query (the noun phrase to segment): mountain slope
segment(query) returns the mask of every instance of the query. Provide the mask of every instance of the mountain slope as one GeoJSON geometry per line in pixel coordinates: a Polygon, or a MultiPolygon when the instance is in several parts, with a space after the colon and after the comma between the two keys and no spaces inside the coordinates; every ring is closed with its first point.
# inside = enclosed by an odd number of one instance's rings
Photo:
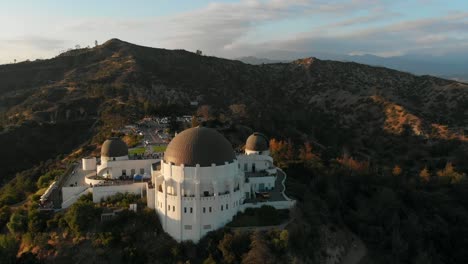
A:
{"type": "Polygon", "coordinates": [[[158,113],[187,113],[194,110],[188,105],[192,101],[213,106],[218,112],[229,118],[234,118],[229,105],[245,105],[247,112],[246,120],[234,120],[277,137],[319,141],[338,150],[344,146],[352,152],[362,154],[379,162],[393,162],[410,159],[405,142],[411,139],[421,152],[414,156],[422,162],[429,156],[451,158],[457,153],[462,152],[467,140],[463,133],[468,127],[468,85],[429,76],[417,76],[384,68],[352,63],[319,60],[314,58],[301,59],[290,63],[251,65],[236,61],[204,56],[182,50],[168,50],[144,47],[113,39],[96,48],[71,51],[48,60],[0,66],[0,104],[4,125],[32,120],[42,123],[92,121],[100,131],[107,131],[143,114],[145,104],[158,113]],[[434,151],[434,145],[461,142],[442,151],[434,151]]]}

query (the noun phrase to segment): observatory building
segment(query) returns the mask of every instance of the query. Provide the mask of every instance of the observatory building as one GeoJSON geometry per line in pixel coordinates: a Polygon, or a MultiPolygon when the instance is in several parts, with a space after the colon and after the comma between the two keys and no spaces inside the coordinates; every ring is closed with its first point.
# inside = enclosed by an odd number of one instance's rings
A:
{"type": "Polygon", "coordinates": [[[214,129],[203,127],[196,127],[182,131],[173,138],[161,159],[148,158],[138,159],[129,158],[127,145],[120,138],[110,138],[102,144],[100,159],[90,157],[82,159],[82,168],[71,176],[71,185],[62,187],[62,208],[66,208],[77,201],[79,197],[87,193],[92,193],[93,201],[97,203],[114,194],[127,192],[146,196],[148,207],[156,210],[164,230],[178,241],[190,240],[197,242],[207,233],[222,227],[231,221],[235,215],[247,208],[258,208],[264,205],[269,205],[279,209],[287,209],[293,206],[295,201],[288,198],[284,193],[286,174],[274,166],[273,159],[270,155],[268,138],[260,133],[253,133],[246,141],[244,153],[236,154],[230,142],[221,134],[214,129]]]}
{"type": "MultiPolygon", "coordinates": [[[[95,170],[97,176],[107,179],[116,179],[129,178],[138,175],[144,176],[149,178],[151,174],[151,165],[159,160],[155,159],[129,159],[127,144],[117,137],[112,137],[104,142],[101,148],[101,152],[100,163],[97,163],[95,157],[89,157],[82,160],[84,170],[95,170]]],[[[92,183],[92,181],[87,178],[86,183],[92,183]]]]}
{"type": "Polygon", "coordinates": [[[275,189],[275,182],[277,178],[277,169],[273,164],[273,160],[269,155],[269,146],[268,139],[263,134],[255,133],[248,138],[244,154],[236,156],[230,142],[222,135],[213,129],[204,127],[197,127],[188,129],[178,134],[169,144],[157,170],[153,171],[152,180],[154,187],[154,192],[148,192],[148,206],[154,206],[160,218],[163,229],[178,241],[189,240],[196,242],[207,233],[222,227],[232,220],[233,216],[249,207],[259,207],[264,204],[268,204],[280,209],[290,208],[295,202],[286,197],[283,192],[280,192],[278,201],[269,201],[260,202],[256,200],[257,196],[275,189]]]}

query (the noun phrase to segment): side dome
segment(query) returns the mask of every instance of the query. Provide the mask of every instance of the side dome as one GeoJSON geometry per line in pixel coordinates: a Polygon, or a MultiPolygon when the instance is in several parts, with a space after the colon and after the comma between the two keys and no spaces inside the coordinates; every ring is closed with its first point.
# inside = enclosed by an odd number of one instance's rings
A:
{"type": "Polygon", "coordinates": [[[101,156],[108,157],[118,157],[127,156],[128,154],[128,147],[125,142],[123,142],[120,138],[116,137],[112,137],[104,142],[101,148],[101,156]]]}
{"type": "Polygon", "coordinates": [[[267,137],[263,134],[261,133],[255,132],[247,138],[246,144],[245,147],[246,150],[257,151],[265,151],[269,150],[269,141],[267,137]]]}
{"type": "Polygon", "coordinates": [[[195,166],[198,164],[202,167],[207,167],[213,164],[219,165],[223,165],[227,162],[232,163],[235,159],[235,154],[231,144],[225,137],[214,129],[203,127],[195,127],[183,131],[176,136],[168,145],[164,155],[164,161],[167,163],[172,163],[176,165],[195,166]]]}

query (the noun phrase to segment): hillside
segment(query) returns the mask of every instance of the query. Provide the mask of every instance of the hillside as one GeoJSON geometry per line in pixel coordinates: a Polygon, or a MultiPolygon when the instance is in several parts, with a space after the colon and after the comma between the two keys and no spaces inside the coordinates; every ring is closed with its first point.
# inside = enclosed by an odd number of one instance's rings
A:
{"type": "MultiPolygon", "coordinates": [[[[352,63],[319,60],[314,58],[307,58],[288,63],[253,65],[214,57],[202,56],[183,50],[168,50],[144,47],[113,39],[92,49],[73,50],[51,59],[0,66],[0,106],[2,125],[10,127],[0,135],[0,141],[11,141],[27,120],[29,126],[38,127],[83,123],[89,124],[68,132],[64,137],[81,138],[68,147],[55,151],[48,149],[39,153],[28,154],[23,166],[7,169],[7,175],[37,163],[39,159],[45,159],[68,152],[100,131],[124,124],[130,118],[135,118],[149,111],[153,113],[193,113],[194,109],[189,107],[190,101],[197,101],[201,105],[211,105],[221,114],[237,123],[242,123],[254,129],[263,131],[275,137],[317,141],[331,149],[331,155],[340,156],[344,149],[351,154],[369,158],[374,162],[387,165],[403,161],[420,162],[442,158],[457,161],[468,139],[464,134],[468,125],[468,85],[461,83],[428,76],[417,76],[389,69],[352,63]],[[230,109],[230,105],[245,105],[247,116],[237,120],[230,109]],[[408,140],[419,147],[408,150],[408,140]]],[[[23,154],[2,149],[1,156],[7,156],[14,160],[23,154]]],[[[40,149],[43,142],[29,140],[26,134],[21,140],[40,149]]],[[[5,168],[11,167],[11,162],[0,165],[5,168]]]]}
{"type": "Polygon", "coordinates": [[[0,66],[0,175],[3,186],[0,191],[0,257],[0,262],[41,262],[66,263],[83,261],[105,263],[282,263],[331,263],[331,257],[359,254],[365,256],[360,263],[464,263],[467,257],[466,245],[468,215],[467,174],[468,170],[468,84],[427,76],[417,76],[380,67],[307,58],[288,63],[252,65],[236,61],[198,55],[184,50],[168,50],[142,47],[114,39],[94,48],[71,50],[52,59],[0,66]],[[98,204],[91,203],[91,196],[85,196],[69,209],[50,215],[37,209],[39,196],[56,173],[62,173],[73,158],[95,151],[112,130],[149,114],[160,115],[198,114],[216,119],[206,123],[217,125],[231,141],[241,145],[250,130],[261,131],[271,137],[271,153],[277,165],[287,173],[286,192],[298,202],[283,230],[241,232],[227,227],[208,234],[200,243],[178,243],[163,232],[155,212],[145,209],[145,201],[136,196],[118,195],[98,204]],[[117,207],[124,209],[134,202],[139,203],[137,213],[126,210],[112,222],[101,222],[101,212],[117,207]],[[199,109],[190,106],[191,100],[199,103],[199,109]],[[205,105],[211,106],[210,111],[202,111],[205,105]]]}

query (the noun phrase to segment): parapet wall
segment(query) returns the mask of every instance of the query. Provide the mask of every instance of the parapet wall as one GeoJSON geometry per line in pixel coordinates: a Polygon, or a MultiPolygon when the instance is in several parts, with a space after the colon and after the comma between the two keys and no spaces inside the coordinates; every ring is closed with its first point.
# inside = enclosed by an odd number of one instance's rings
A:
{"type": "Polygon", "coordinates": [[[93,203],[97,203],[101,202],[101,200],[118,193],[125,193],[142,194],[146,191],[147,187],[147,183],[143,182],[144,183],[135,183],[126,185],[106,186],[97,186],[92,188],[93,196],[93,203]]]}

